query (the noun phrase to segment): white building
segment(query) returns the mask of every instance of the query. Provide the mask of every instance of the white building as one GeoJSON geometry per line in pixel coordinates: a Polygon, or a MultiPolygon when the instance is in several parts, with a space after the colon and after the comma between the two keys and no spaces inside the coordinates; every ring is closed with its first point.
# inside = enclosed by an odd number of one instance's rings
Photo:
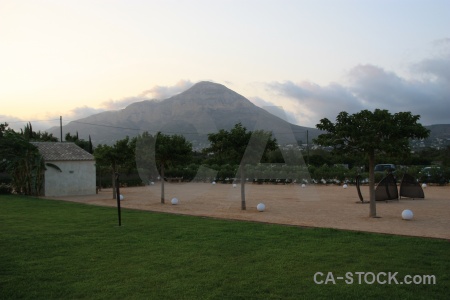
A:
{"type": "Polygon", "coordinates": [[[73,143],[65,142],[61,143],[57,142],[32,142],[38,149],[46,164],[52,164],[58,168],[47,166],[44,175],[44,185],[42,193],[43,196],[65,196],[88,195],[96,193],[96,171],[94,156],[73,143]]]}

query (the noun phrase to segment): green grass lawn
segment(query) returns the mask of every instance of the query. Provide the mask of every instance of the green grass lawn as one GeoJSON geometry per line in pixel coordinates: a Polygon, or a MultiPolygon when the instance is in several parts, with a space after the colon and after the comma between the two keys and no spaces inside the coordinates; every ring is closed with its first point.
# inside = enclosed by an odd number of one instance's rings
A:
{"type": "MultiPolygon", "coordinates": [[[[66,202],[16,196],[0,196],[0,299],[30,298],[35,299],[304,299],[361,299],[365,298],[394,299],[448,299],[450,284],[450,242],[442,240],[353,232],[327,229],[304,228],[237,221],[232,221],[122,209],[122,227],[118,226],[117,209],[66,202]],[[396,278],[400,283],[405,275],[436,275],[436,284],[384,284],[359,282],[356,272],[371,272],[375,274],[382,272],[398,272],[396,278]],[[326,274],[316,278],[324,281],[328,272],[345,277],[346,272],[353,272],[353,285],[335,278],[335,284],[315,284],[314,275],[317,271],[326,274]]],[[[379,278],[387,281],[388,276],[379,278]]],[[[373,279],[369,273],[367,280],[373,279]]]]}

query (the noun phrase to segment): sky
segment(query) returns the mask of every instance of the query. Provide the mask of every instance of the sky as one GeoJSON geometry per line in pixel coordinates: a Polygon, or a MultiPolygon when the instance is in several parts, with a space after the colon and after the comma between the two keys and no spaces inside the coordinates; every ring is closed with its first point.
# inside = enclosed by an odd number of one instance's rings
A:
{"type": "Polygon", "coordinates": [[[161,0],[0,0],[0,123],[7,122],[14,128],[22,128],[30,120],[34,129],[44,130],[57,125],[61,115],[64,124],[102,111],[122,109],[133,102],[149,99],[165,99],[187,89],[197,82],[206,80],[222,84],[242,95],[260,107],[279,106],[285,111],[287,120],[298,125],[313,127],[323,118],[334,120],[340,111],[355,113],[365,109],[388,109],[391,113],[408,111],[421,116],[420,122],[425,125],[450,123],[450,0],[161,0]]]}

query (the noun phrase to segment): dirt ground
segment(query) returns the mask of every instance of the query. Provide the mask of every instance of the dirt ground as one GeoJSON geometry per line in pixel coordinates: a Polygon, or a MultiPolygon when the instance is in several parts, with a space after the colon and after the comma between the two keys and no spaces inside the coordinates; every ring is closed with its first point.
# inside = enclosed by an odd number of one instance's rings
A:
{"type": "MultiPolygon", "coordinates": [[[[424,189],[425,199],[402,198],[398,201],[377,201],[377,214],[380,218],[369,218],[369,203],[360,203],[355,186],[349,186],[346,190],[342,186],[332,185],[327,186],[319,185],[308,185],[304,188],[299,185],[265,185],[246,184],[246,211],[241,210],[240,185],[199,183],[165,183],[165,204],[161,204],[160,197],[160,183],[150,186],[121,188],[120,192],[124,197],[120,207],[126,208],[229,219],[243,220],[311,227],[321,227],[402,235],[440,238],[450,240],[450,186],[429,186],[424,189]],[[401,214],[404,209],[411,209],[414,214],[413,220],[402,220],[401,214]],[[259,212],[256,207],[260,203],[264,203],[266,208],[264,212],[259,212]],[[171,205],[171,198],[178,198],[178,205],[171,205]]],[[[87,196],[57,197],[64,200],[104,206],[117,206],[116,200],[112,199],[112,189],[102,189],[97,195],[87,196]]],[[[369,199],[369,189],[366,185],[361,188],[365,201],[369,199]]],[[[123,213],[122,221],[126,224],[126,214],[123,213]]]]}

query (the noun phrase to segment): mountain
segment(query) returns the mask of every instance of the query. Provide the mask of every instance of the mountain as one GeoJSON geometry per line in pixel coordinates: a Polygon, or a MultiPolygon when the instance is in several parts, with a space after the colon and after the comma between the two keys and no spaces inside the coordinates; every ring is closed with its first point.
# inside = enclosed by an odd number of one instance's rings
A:
{"type": "MultiPolygon", "coordinates": [[[[244,97],[222,85],[210,82],[199,82],[186,91],[162,101],[155,101],[151,100],[133,103],[121,110],[104,112],[71,122],[63,127],[63,135],[69,132],[72,134],[79,133],[80,138],[87,139],[90,134],[94,144],[112,144],[115,140],[122,139],[126,136],[134,137],[146,130],[153,134],[159,131],[166,134],[178,134],[183,135],[197,147],[204,147],[207,143],[207,134],[216,132],[221,129],[230,130],[236,123],[240,122],[250,131],[261,129],[271,131],[280,144],[306,143],[308,131],[309,142],[321,132],[314,128],[304,127],[292,124],[255,105],[244,97]]],[[[60,127],[53,127],[47,131],[56,136],[60,135],[60,127]]]]}
{"type": "Polygon", "coordinates": [[[423,126],[426,128],[430,130],[430,134],[429,139],[443,139],[450,140],[450,124],[435,124],[437,125],[423,126]]]}
{"type": "Polygon", "coordinates": [[[423,126],[426,128],[430,130],[430,134],[428,138],[423,141],[424,142],[415,143],[419,148],[428,147],[439,149],[442,149],[447,147],[450,146],[450,124],[435,124],[437,125],[423,126]]]}

